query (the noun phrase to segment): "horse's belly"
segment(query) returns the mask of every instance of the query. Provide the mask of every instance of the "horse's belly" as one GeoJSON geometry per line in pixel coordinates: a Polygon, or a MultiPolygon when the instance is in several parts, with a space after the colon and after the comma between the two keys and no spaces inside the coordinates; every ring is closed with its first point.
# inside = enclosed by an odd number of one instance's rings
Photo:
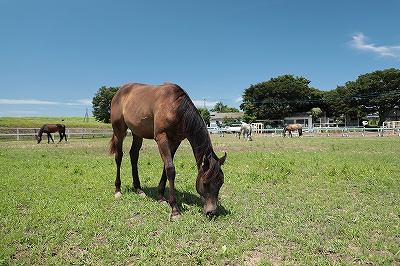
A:
{"type": "Polygon", "coordinates": [[[139,119],[141,120],[134,122],[136,123],[131,123],[127,122],[128,127],[134,135],[144,138],[149,139],[153,139],[154,137],[154,124],[153,119],[147,118],[148,117],[143,117],[139,119]]]}

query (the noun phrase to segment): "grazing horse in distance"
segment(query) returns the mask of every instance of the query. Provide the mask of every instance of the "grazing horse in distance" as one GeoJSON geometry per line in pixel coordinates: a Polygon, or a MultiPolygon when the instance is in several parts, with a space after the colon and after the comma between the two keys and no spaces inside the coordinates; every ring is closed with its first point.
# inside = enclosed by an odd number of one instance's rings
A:
{"type": "Polygon", "coordinates": [[[240,135],[243,134],[243,137],[245,140],[247,136],[247,140],[250,141],[252,140],[252,129],[251,125],[244,122],[241,122],[241,128],[239,134],[239,138],[240,140],[240,135]]]}
{"type": "Polygon", "coordinates": [[[43,133],[47,133],[48,140],[48,144],[50,139],[54,142],[53,137],[52,139],[51,133],[58,132],[59,132],[60,137],[60,141],[58,142],[61,142],[64,137],[66,142],[67,140],[67,138],[65,132],[65,125],[61,124],[44,124],[40,129],[38,133],[37,142],[38,143],[40,143],[42,139],[42,135],[43,133]]]}
{"type": "Polygon", "coordinates": [[[300,124],[288,124],[288,125],[284,127],[283,132],[283,137],[285,137],[287,131],[289,132],[289,136],[292,137],[292,132],[297,130],[298,132],[299,137],[303,136],[302,135],[302,125],[300,124]]]}
{"type": "Polygon", "coordinates": [[[115,197],[121,197],[121,187],[120,170],[123,153],[122,146],[128,128],[132,131],[133,140],[130,151],[133,185],[137,193],[144,195],[139,179],[137,163],[143,138],[155,140],[158,146],[159,152],[164,163],[164,167],[158,187],[158,202],[166,202],[164,195],[167,179],[169,182],[169,201],[172,211],[172,217],[178,217],[181,213],[178,206],[174,182],[176,174],[173,158],[182,140],[187,138],[192,148],[198,169],[198,174],[196,182],[196,189],[203,201],[203,212],[209,217],[217,214],[218,193],[224,181],[224,175],[221,168],[226,158],[226,154],[219,159],[214,152],[206,125],[200,114],[184,89],[174,84],[165,83],[159,86],[155,86],[133,83],[129,83],[122,86],[113,97],[111,104],[111,118],[113,130],[113,134],[110,144],[110,152],[115,154],[115,160],[117,168],[115,184],[115,197]]]}

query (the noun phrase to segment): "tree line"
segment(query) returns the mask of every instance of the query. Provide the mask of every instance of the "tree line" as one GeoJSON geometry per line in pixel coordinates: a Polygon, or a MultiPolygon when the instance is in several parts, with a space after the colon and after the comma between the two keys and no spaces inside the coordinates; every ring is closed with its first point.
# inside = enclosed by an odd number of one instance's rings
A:
{"type": "MultiPolygon", "coordinates": [[[[273,78],[267,81],[255,84],[244,90],[242,103],[239,108],[244,111],[243,120],[247,122],[253,122],[257,120],[280,120],[287,116],[299,113],[307,113],[316,118],[324,112],[326,116],[345,119],[360,118],[365,117],[369,114],[375,114],[379,117],[378,126],[382,125],[392,112],[399,109],[400,103],[400,69],[391,68],[361,75],[354,81],[349,81],[333,90],[329,91],[323,91],[309,86],[310,82],[307,78],[290,75],[285,75],[273,78]]],[[[108,87],[102,86],[93,98],[93,114],[96,120],[110,123],[110,109],[111,99],[119,87],[108,87]]],[[[210,111],[223,112],[239,111],[235,108],[230,108],[220,102],[210,111]]],[[[209,112],[203,108],[198,108],[202,115],[209,120],[209,112]]]]}

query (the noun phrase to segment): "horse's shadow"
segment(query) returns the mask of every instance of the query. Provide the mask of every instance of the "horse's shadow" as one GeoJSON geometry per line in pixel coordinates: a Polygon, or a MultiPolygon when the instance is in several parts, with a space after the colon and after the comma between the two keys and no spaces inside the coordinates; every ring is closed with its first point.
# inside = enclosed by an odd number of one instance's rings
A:
{"type": "MultiPolygon", "coordinates": [[[[176,189],[176,194],[178,202],[179,207],[182,213],[184,213],[185,209],[184,205],[187,204],[185,205],[195,206],[199,208],[199,212],[202,212],[203,206],[203,204],[199,196],[192,193],[186,191],[182,192],[176,189]]],[[[156,187],[142,187],[143,191],[145,192],[146,196],[156,201],[158,201],[158,188],[156,187]]],[[[219,212],[218,216],[225,216],[230,214],[231,212],[224,207],[223,205],[219,204],[218,207],[219,212]]],[[[136,193],[135,189],[131,187],[127,189],[127,192],[132,193],[136,193]]],[[[165,195],[168,201],[169,189],[167,186],[165,190],[165,195]]]]}

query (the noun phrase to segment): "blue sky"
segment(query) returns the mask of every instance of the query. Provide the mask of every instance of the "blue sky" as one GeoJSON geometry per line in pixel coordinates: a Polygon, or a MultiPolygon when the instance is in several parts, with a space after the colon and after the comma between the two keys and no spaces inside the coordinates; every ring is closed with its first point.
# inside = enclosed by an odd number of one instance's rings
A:
{"type": "Polygon", "coordinates": [[[400,1],[344,0],[327,1],[315,0],[259,0],[249,1],[227,0],[214,1],[207,0],[197,1],[183,0],[127,1],[77,0],[62,1],[50,0],[0,0],[0,116],[84,116],[87,108],[90,116],[92,109],[91,100],[100,87],[120,86],[129,82],[156,84],[166,82],[177,83],[186,90],[197,106],[212,108],[219,100],[230,107],[239,107],[244,90],[251,85],[287,74],[304,77],[311,81],[310,86],[327,91],[332,90],[348,81],[355,81],[359,75],[389,68],[400,68],[400,36],[399,23],[400,1]]]}

